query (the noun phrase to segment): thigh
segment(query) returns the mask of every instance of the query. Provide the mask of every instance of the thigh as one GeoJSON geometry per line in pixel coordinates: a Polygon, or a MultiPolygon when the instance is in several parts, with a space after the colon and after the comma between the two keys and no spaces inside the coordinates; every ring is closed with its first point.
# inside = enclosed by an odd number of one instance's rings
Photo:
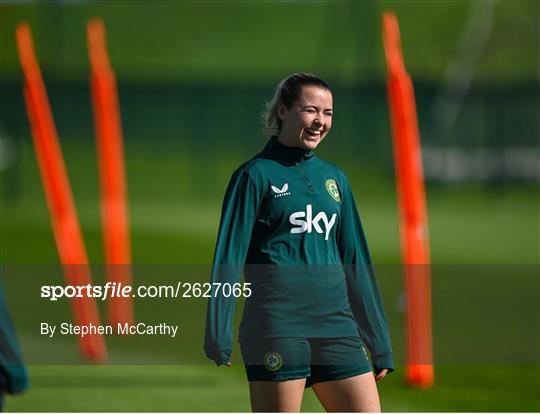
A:
{"type": "Polygon", "coordinates": [[[253,381],[249,382],[250,398],[251,406],[253,412],[300,412],[306,378],[282,381],[253,381]]]}
{"type": "Polygon", "coordinates": [[[380,412],[381,410],[378,392],[372,371],[364,374],[342,379],[320,382],[313,384],[312,387],[317,397],[327,412],[380,412]]]}
{"type": "Polygon", "coordinates": [[[306,338],[262,338],[254,341],[246,341],[241,343],[241,349],[249,385],[251,406],[254,412],[266,412],[279,411],[296,412],[300,411],[306,379],[310,374],[310,346],[306,338]]]}

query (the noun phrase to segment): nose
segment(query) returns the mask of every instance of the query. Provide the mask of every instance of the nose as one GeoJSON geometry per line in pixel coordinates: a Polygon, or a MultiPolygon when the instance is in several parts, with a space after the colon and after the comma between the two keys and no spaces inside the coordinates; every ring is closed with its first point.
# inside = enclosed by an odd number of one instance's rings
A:
{"type": "Polygon", "coordinates": [[[324,126],[324,115],[320,110],[319,113],[318,111],[314,120],[314,124],[321,126],[324,126]]]}

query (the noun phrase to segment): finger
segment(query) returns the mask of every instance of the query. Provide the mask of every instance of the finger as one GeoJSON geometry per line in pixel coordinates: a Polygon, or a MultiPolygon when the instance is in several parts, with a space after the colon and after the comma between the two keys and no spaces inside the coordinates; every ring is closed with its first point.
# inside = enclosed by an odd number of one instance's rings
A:
{"type": "Polygon", "coordinates": [[[382,370],[377,374],[375,378],[376,382],[380,380],[385,377],[388,371],[385,369],[382,370]]]}

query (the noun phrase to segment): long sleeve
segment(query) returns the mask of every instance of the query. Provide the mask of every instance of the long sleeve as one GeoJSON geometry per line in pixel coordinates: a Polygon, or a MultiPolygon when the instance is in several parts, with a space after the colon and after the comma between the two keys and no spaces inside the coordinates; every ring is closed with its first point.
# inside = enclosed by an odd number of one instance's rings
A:
{"type": "MultiPolygon", "coordinates": [[[[211,283],[228,283],[233,284],[239,282],[249,246],[252,231],[260,203],[260,192],[256,183],[251,177],[249,172],[241,168],[233,174],[226,192],[224,199],[211,276],[211,283]]],[[[207,310],[204,347],[206,355],[218,365],[226,363],[230,360],[232,345],[232,326],[236,301],[233,295],[226,297],[222,295],[220,290],[217,296],[213,294],[209,300],[207,310]]]]}
{"type": "Polygon", "coordinates": [[[370,351],[375,371],[379,372],[383,368],[394,370],[393,355],[386,316],[373,270],[365,237],[352,192],[348,181],[344,178],[341,185],[342,207],[342,213],[338,236],[338,244],[342,261],[346,275],[348,295],[352,311],[357,323],[360,336],[370,351]]]}
{"type": "Polygon", "coordinates": [[[3,290],[3,286],[0,280],[0,387],[9,393],[16,394],[24,391],[29,387],[27,371],[23,361],[18,342],[16,337],[14,328],[4,297],[3,290]]]}

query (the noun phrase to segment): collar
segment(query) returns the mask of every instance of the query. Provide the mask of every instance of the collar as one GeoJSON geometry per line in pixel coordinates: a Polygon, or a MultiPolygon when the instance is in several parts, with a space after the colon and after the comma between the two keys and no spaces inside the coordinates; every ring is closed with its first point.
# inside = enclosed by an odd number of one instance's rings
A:
{"type": "Polygon", "coordinates": [[[295,161],[304,161],[309,159],[313,157],[314,155],[312,150],[309,150],[298,147],[289,147],[284,145],[277,140],[277,136],[272,136],[261,153],[268,155],[273,155],[279,158],[284,160],[295,161]]]}

